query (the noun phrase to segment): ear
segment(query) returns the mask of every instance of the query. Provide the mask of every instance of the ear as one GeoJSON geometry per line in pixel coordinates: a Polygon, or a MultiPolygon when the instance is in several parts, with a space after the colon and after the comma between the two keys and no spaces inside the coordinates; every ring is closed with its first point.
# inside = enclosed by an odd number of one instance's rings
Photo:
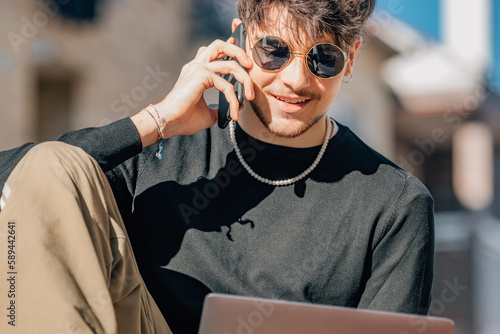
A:
{"type": "Polygon", "coordinates": [[[352,74],[356,55],[361,45],[363,40],[362,36],[359,36],[354,43],[350,46],[348,55],[349,59],[344,76],[348,76],[352,74]]]}
{"type": "Polygon", "coordinates": [[[238,18],[234,18],[232,22],[232,32],[234,32],[238,25],[242,23],[242,21],[238,18]]]}

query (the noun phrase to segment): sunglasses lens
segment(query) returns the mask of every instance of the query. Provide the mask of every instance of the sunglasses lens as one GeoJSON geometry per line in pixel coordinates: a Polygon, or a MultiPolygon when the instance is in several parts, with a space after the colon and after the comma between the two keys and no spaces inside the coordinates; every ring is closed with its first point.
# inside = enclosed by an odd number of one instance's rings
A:
{"type": "Polygon", "coordinates": [[[345,61],[343,52],[338,48],[331,44],[318,44],[312,48],[308,54],[307,59],[308,66],[312,73],[313,73],[320,78],[329,78],[333,77],[337,75],[343,70],[345,61]]]}
{"type": "Polygon", "coordinates": [[[290,56],[290,50],[287,44],[282,40],[276,37],[270,36],[266,36],[261,39],[255,44],[252,52],[255,63],[260,67],[265,70],[270,71],[276,71],[281,69],[288,63],[290,56]]]}

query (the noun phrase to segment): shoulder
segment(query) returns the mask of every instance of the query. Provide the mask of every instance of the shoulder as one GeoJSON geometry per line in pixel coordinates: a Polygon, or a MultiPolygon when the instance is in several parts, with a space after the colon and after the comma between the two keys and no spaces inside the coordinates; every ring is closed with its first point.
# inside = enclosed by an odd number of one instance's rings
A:
{"type": "Polygon", "coordinates": [[[339,130],[332,143],[329,148],[327,158],[330,171],[340,173],[339,177],[346,178],[350,181],[349,183],[362,189],[365,194],[375,197],[381,201],[394,203],[408,197],[422,197],[427,201],[432,202],[432,198],[429,191],[421,181],[410,173],[365,143],[346,126],[339,124],[339,130]]]}
{"type": "Polygon", "coordinates": [[[402,178],[406,177],[409,173],[389,159],[368,145],[346,126],[339,123],[337,123],[339,127],[338,138],[334,138],[338,151],[346,160],[350,162],[358,168],[377,168],[381,166],[386,166],[386,170],[390,170],[394,173],[399,175],[402,178]]]}

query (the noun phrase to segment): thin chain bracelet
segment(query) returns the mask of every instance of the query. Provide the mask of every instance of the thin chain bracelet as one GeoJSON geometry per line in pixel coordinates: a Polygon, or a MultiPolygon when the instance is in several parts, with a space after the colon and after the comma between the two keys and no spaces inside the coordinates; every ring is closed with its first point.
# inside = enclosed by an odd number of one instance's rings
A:
{"type": "Polygon", "coordinates": [[[159,143],[158,150],[158,151],[155,155],[160,161],[162,158],[163,144],[165,139],[164,135],[163,130],[166,124],[166,120],[164,118],[160,118],[160,116],[156,108],[153,104],[151,104],[147,107],[153,107],[158,116],[158,121],[151,112],[146,108],[142,109],[146,111],[147,111],[150,116],[152,117],[155,122],[157,126],[158,136],[157,143],[159,143]]]}

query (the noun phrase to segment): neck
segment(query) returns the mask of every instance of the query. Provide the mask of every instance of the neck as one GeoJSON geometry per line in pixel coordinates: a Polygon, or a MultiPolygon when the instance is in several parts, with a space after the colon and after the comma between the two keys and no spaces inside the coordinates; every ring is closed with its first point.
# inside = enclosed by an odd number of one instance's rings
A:
{"type": "Polygon", "coordinates": [[[240,118],[238,123],[245,132],[251,136],[261,141],[272,144],[286,147],[305,148],[317,146],[321,145],[325,138],[328,117],[326,114],[304,133],[294,138],[289,138],[281,137],[271,133],[263,123],[259,119],[251,109],[246,107],[240,111],[240,118]]]}

